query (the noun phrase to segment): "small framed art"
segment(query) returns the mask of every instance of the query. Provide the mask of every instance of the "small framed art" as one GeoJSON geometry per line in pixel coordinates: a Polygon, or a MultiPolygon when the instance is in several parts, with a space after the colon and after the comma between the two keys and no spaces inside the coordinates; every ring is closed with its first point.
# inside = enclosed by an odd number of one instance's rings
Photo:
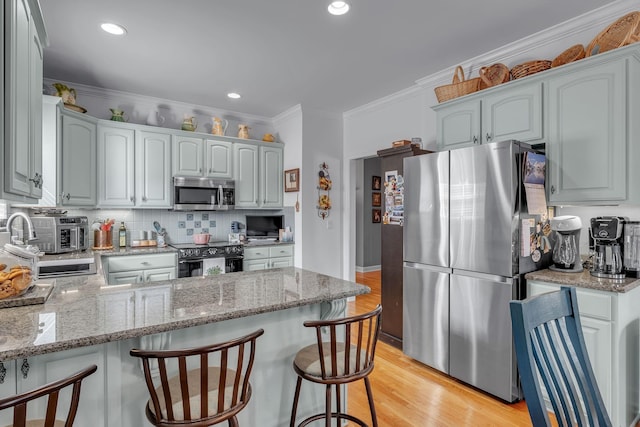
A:
{"type": "Polygon", "coordinates": [[[379,176],[372,176],[372,190],[381,190],[381,177],[379,176]]]}
{"type": "Polygon", "coordinates": [[[295,192],[299,191],[299,178],[300,180],[299,173],[300,175],[299,167],[295,169],[285,170],[284,175],[284,180],[285,192],[295,192]]]}
{"type": "Polygon", "coordinates": [[[381,193],[372,193],[372,206],[376,207],[380,207],[381,205],[381,193]]]}
{"type": "Polygon", "coordinates": [[[373,209],[372,212],[372,222],[375,223],[380,223],[381,221],[381,209],[373,209]]]}

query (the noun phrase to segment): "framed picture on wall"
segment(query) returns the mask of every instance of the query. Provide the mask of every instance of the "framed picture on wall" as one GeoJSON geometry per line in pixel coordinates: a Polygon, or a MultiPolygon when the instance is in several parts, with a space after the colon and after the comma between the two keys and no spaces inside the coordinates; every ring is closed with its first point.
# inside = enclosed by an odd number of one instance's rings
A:
{"type": "Polygon", "coordinates": [[[380,207],[381,205],[381,193],[372,193],[372,206],[376,207],[380,207]]]}
{"type": "Polygon", "coordinates": [[[381,221],[381,209],[373,209],[372,212],[372,222],[375,223],[380,223],[381,221]]]}
{"type": "Polygon", "coordinates": [[[381,190],[381,177],[379,176],[372,176],[372,190],[381,190]]]}
{"type": "Polygon", "coordinates": [[[284,174],[285,174],[284,178],[285,192],[295,192],[299,191],[299,168],[294,169],[285,170],[284,174]]]}

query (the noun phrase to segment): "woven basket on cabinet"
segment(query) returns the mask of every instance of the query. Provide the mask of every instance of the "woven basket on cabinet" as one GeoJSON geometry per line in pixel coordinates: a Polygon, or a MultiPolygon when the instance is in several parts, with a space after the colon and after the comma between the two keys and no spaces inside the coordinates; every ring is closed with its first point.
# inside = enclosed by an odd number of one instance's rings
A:
{"type": "Polygon", "coordinates": [[[511,70],[511,74],[513,79],[517,79],[543,71],[551,68],[551,61],[547,60],[533,60],[535,61],[530,61],[514,66],[511,70]]]}
{"type": "Polygon", "coordinates": [[[453,77],[452,84],[440,86],[434,89],[438,102],[443,102],[465,95],[478,91],[480,84],[480,77],[466,80],[464,78],[464,73],[461,66],[457,66],[453,77]]]}

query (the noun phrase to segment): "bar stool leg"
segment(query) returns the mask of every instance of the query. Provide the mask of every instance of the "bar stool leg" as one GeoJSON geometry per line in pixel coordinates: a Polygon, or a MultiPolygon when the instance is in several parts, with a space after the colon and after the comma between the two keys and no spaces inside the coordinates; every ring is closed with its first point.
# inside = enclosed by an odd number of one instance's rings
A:
{"type": "Polygon", "coordinates": [[[236,417],[234,416],[228,420],[229,427],[239,427],[239,424],[236,417]]]}
{"type": "Polygon", "coordinates": [[[325,426],[327,427],[331,427],[331,385],[327,383],[326,388],[326,398],[325,419],[326,417],[325,426]]]}
{"type": "Polygon", "coordinates": [[[367,375],[364,379],[368,398],[371,415],[372,419],[372,423],[373,427],[378,427],[377,419],[372,393],[370,382],[368,377],[367,375]]]}
{"type": "Polygon", "coordinates": [[[299,396],[301,387],[302,379],[300,376],[298,376],[296,386],[294,397],[292,412],[291,414],[290,427],[295,427],[295,423],[297,410],[299,396]]]}
{"type": "Polygon", "coordinates": [[[335,424],[339,427],[341,426],[341,417],[340,415],[342,411],[341,406],[341,401],[340,384],[336,384],[335,386],[336,390],[336,397],[337,417],[337,424],[335,424]]]}

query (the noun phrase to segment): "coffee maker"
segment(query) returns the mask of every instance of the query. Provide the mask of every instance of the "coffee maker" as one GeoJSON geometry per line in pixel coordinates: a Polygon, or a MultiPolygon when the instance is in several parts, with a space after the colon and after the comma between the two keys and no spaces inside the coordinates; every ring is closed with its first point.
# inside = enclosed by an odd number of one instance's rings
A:
{"type": "Polygon", "coordinates": [[[640,278],[640,221],[626,221],[624,224],[624,245],[623,250],[624,260],[623,265],[627,277],[640,278]]]}
{"type": "Polygon", "coordinates": [[[623,227],[625,221],[623,217],[612,216],[602,216],[591,219],[590,235],[593,240],[595,253],[591,269],[591,275],[597,277],[613,279],[622,279],[626,276],[623,269],[622,244],[623,227]]]}
{"type": "Polygon", "coordinates": [[[550,224],[551,230],[556,232],[556,238],[552,256],[553,265],[548,266],[550,270],[565,272],[572,272],[577,273],[583,270],[579,252],[579,240],[582,224],[579,217],[567,215],[568,216],[558,216],[550,219],[550,224]]]}

